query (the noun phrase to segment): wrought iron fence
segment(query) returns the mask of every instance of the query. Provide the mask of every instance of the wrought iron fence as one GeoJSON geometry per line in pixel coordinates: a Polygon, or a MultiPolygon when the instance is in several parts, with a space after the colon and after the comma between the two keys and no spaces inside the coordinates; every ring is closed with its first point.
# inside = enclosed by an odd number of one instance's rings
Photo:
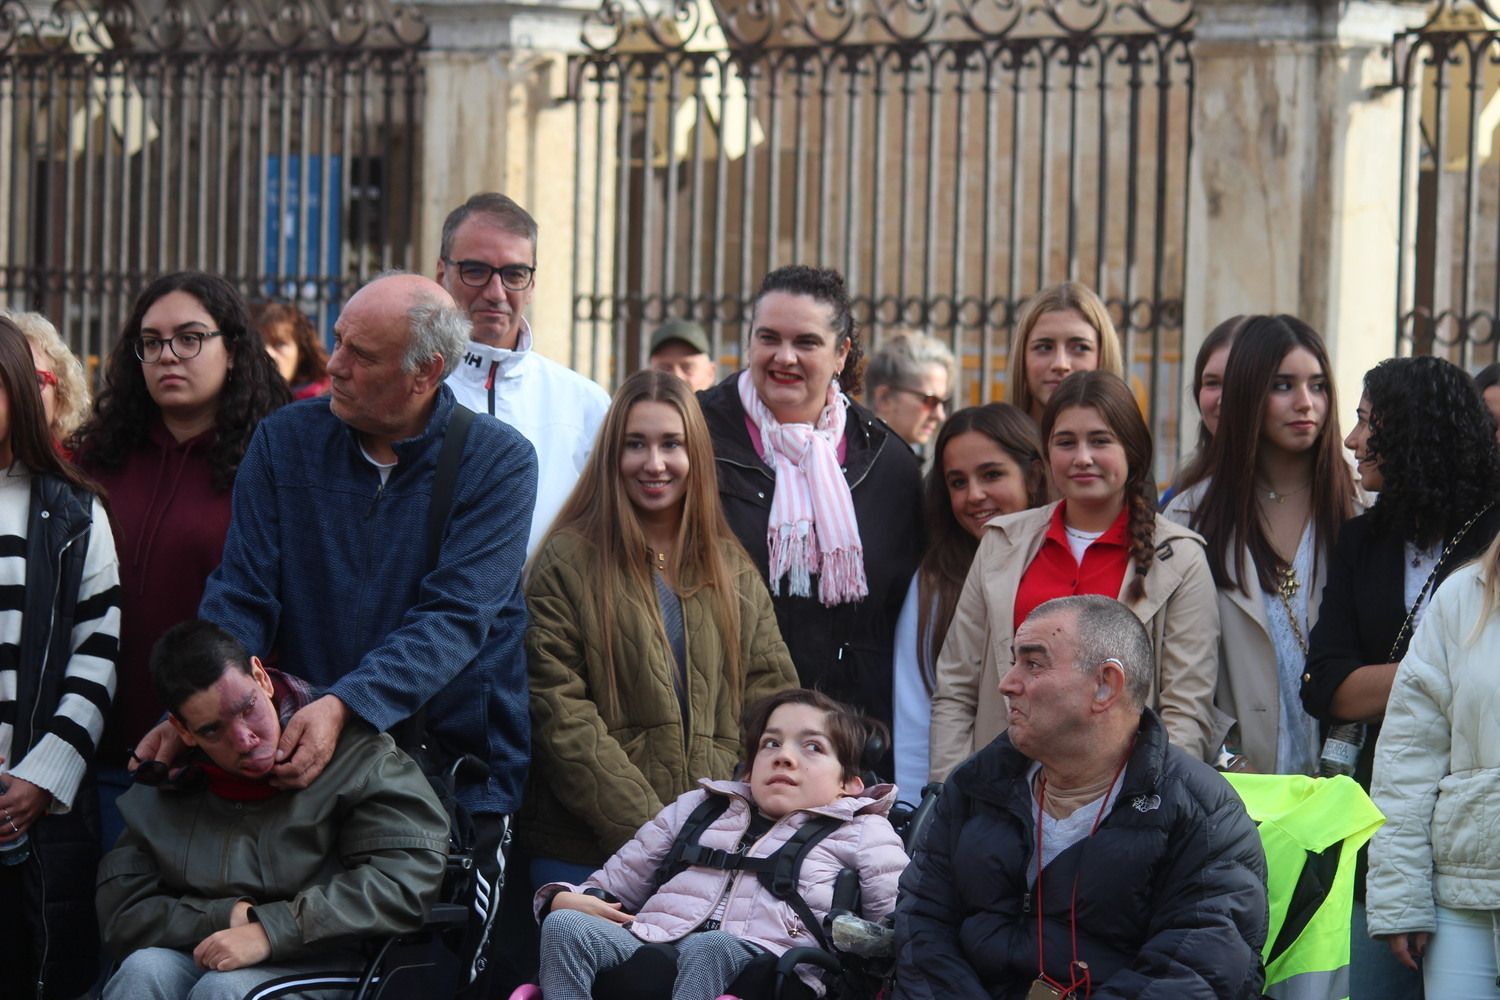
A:
{"type": "Polygon", "coordinates": [[[1398,37],[1393,48],[1393,78],[1403,95],[1402,166],[1399,196],[1400,243],[1396,300],[1397,352],[1440,354],[1470,369],[1497,359],[1500,342],[1500,159],[1494,155],[1496,130],[1500,123],[1500,5],[1491,0],[1440,0],[1422,25],[1398,37]]]}
{"type": "Polygon", "coordinates": [[[346,293],[378,268],[409,265],[414,246],[418,98],[422,80],[417,54],[427,30],[413,8],[370,0],[339,4],[240,0],[204,5],[177,0],[61,0],[39,16],[13,0],[0,7],[0,150],[0,187],[8,196],[8,215],[0,231],[0,296],[9,308],[43,311],[91,364],[106,352],[140,287],[154,274],[192,266],[224,274],[250,296],[292,298],[326,329],[346,293]]]}
{"type": "Polygon", "coordinates": [[[590,51],[572,61],[570,95],[577,109],[574,359],[622,375],[643,363],[651,328],[671,316],[701,320],[722,360],[736,361],[750,298],[766,270],[791,262],[837,266],[856,295],[857,319],[876,343],[895,325],[919,326],[945,338],[964,361],[960,394],[967,401],[1002,398],[1010,332],[1017,309],[1038,287],[1069,278],[1091,283],[1109,302],[1157,434],[1175,441],[1193,73],[1190,0],[680,0],[666,9],[610,0],[588,21],[583,40],[590,51]]]}

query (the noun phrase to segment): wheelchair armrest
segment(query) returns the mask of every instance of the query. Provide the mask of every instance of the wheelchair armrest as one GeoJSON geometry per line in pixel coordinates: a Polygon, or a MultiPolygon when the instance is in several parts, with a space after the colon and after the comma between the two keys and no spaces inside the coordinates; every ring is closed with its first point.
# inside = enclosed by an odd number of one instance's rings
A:
{"type": "Polygon", "coordinates": [[[794,975],[796,967],[804,964],[813,965],[835,973],[842,971],[842,965],[837,955],[816,947],[801,947],[791,949],[781,955],[777,963],[776,972],[778,982],[784,981],[786,977],[794,975]]]}
{"type": "Polygon", "coordinates": [[[435,926],[444,927],[465,925],[468,919],[468,909],[462,905],[446,903],[436,903],[432,908],[424,924],[428,927],[435,926]]]}

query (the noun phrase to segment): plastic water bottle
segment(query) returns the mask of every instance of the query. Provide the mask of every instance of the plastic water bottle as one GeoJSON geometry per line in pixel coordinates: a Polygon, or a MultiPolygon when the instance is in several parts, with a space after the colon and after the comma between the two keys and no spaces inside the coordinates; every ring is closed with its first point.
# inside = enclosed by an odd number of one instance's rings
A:
{"type": "Polygon", "coordinates": [[[17,839],[0,845],[0,866],[16,866],[24,863],[30,857],[29,834],[23,834],[17,839]]]}
{"type": "Polygon", "coordinates": [[[1361,723],[1347,723],[1332,726],[1324,744],[1320,758],[1320,776],[1331,777],[1339,775],[1353,776],[1366,736],[1366,726],[1361,723]]]}
{"type": "MultiPolygon", "coordinates": [[[[25,862],[30,857],[29,834],[23,834],[15,840],[0,844],[0,866],[16,866],[25,862]]],[[[4,782],[0,782],[0,795],[8,789],[4,782]]]]}

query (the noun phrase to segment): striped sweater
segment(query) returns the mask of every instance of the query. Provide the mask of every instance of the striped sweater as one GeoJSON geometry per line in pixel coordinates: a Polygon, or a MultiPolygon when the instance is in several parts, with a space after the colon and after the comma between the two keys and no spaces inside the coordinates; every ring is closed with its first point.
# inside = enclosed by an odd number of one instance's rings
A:
{"type": "Polygon", "coordinates": [[[115,685],[115,661],[120,626],[118,568],[110,524],[97,498],[92,503],[92,527],[89,533],[74,627],[68,644],[73,653],[63,667],[62,696],[47,716],[39,715],[32,721],[37,735],[30,750],[20,760],[12,760],[13,724],[21,707],[17,703],[23,613],[26,601],[26,539],[30,517],[30,474],[18,465],[0,474],[0,759],[0,781],[9,772],[53,794],[52,811],[70,810],[87,767],[96,752],[115,685]]]}

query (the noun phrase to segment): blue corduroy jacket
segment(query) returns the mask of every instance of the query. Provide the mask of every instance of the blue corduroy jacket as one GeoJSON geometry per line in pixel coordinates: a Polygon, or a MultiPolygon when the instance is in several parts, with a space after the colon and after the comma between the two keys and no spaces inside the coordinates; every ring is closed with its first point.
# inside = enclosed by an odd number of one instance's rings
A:
{"type": "Polygon", "coordinates": [[[424,433],[394,445],[399,461],[382,487],[378,469],[363,455],[356,433],[331,412],[327,397],[287,405],[260,423],[239,469],[233,491],[233,514],[221,565],[209,578],[199,614],[232,632],[252,653],[277,652],[281,666],[338,696],[351,711],[379,730],[389,729],[426,705],[428,728],[455,751],[471,753],[490,764],[487,783],[460,788],[459,798],[472,812],[512,812],[518,807],[529,757],[528,691],[523,639],[528,619],[520,583],[537,482],[535,450],[517,431],[488,415],[478,414],[467,439],[438,565],[426,572],[426,519],[442,438],[455,404],[452,392],[443,385],[424,433]]]}

